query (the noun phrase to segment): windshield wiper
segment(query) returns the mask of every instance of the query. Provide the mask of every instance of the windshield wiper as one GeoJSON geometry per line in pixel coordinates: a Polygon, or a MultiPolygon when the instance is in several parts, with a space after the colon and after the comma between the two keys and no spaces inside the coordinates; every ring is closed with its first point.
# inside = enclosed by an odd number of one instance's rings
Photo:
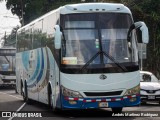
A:
{"type": "Polygon", "coordinates": [[[99,51],[86,63],[82,68],[81,68],[79,72],[81,72],[85,69],[86,69],[87,66],[100,54],[102,53],[99,51]]]}
{"type": "Polygon", "coordinates": [[[110,55],[107,53],[103,51],[102,52],[103,54],[112,61],[115,63],[113,64],[115,64],[125,72],[127,71],[127,68],[124,66],[123,66],[110,55]]]}
{"type": "Polygon", "coordinates": [[[87,68],[87,67],[98,55],[103,54],[104,55],[112,61],[115,63],[113,64],[115,64],[125,72],[126,71],[127,71],[126,67],[124,66],[123,66],[111,56],[107,53],[103,51],[98,51],[85,65],[81,68],[79,72],[81,72],[85,69],[87,68]]]}

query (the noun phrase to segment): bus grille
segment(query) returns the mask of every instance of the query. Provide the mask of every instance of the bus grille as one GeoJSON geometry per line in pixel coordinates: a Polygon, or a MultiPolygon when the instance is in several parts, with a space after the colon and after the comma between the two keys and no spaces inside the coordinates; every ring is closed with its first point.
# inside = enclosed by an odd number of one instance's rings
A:
{"type": "Polygon", "coordinates": [[[87,96],[109,96],[122,95],[120,94],[124,91],[114,91],[110,92],[85,92],[83,93],[87,96]]]}

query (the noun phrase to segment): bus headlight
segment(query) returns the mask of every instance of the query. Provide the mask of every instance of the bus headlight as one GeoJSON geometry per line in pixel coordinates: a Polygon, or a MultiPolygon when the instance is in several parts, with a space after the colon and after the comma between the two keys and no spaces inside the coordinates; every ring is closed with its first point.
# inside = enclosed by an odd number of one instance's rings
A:
{"type": "Polygon", "coordinates": [[[127,95],[135,95],[140,93],[140,85],[139,85],[135,87],[127,90],[124,95],[126,96],[127,95]]]}
{"type": "Polygon", "coordinates": [[[78,98],[82,98],[82,96],[79,92],[68,89],[62,86],[61,85],[62,93],[63,95],[69,97],[78,98]]]}

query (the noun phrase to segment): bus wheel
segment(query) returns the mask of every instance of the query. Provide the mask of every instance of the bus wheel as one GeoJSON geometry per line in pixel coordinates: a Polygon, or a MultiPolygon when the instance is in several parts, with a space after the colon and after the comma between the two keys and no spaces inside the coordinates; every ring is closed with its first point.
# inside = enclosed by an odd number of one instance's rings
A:
{"type": "Polygon", "coordinates": [[[53,109],[51,108],[53,108],[52,97],[51,86],[49,84],[48,91],[48,104],[49,108],[53,109]]]}
{"type": "Polygon", "coordinates": [[[113,113],[121,113],[123,108],[121,107],[115,107],[111,108],[113,113]]]}
{"type": "Polygon", "coordinates": [[[15,93],[18,93],[16,85],[15,85],[14,89],[15,87],[15,93]]]}
{"type": "Polygon", "coordinates": [[[26,80],[24,84],[22,87],[22,94],[24,102],[26,102],[28,105],[30,103],[30,99],[28,97],[27,85],[26,80]]]}
{"type": "Polygon", "coordinates": [[[53,106],[52,94],[51,89],[48,91],[48,103],[49,109],[50,109],[54,112],[56,113],[60,111],[59,109],[53,106]]]}
{"type": "Polygon", "coordinates": [[[51,107],[51,110],[53,106],[52,99],[52,93],[49,93],[48,96],[48,103],[50,109],[51,107]]]}
{"type": "Polygon", "coordinates": [[[18,92],[16,87],[15,90],[16,95],[18,92]]]}

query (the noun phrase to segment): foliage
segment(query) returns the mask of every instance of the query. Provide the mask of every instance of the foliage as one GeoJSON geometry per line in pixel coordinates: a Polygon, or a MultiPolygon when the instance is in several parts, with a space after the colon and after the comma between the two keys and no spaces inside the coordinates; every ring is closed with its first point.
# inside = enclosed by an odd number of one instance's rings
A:
{"type": "Polygon", "coordinates": [[[159,43],[160,37],[160,4],[160,0],[122,0],[131,10],[133,14],[135,20],[138,21],[143,21],[147,24],[149,31],[150,41],[147,47],[147,60],[145,60],[145,64],[142,66],[145,66],[145,70],[151,71],[159,77],[160,77],[160,41],[159,43]]]}
{"type": "MultiPolygon", "coordinates": [[[[17,15],[22,20],[22,17],[24,21],[24,24],[26,24],[38,17],[52,10],[68,3],[77,3],[82,1],[80,0],[7,0],[7,4],[6,5],[7,9],[11,9],[12,13],[17,15]],[[22,16],[23,14],[23,17],[22,16]]],[[[87,1],[92,1],[90,0],[89,0],[87,1]]],[[[22,23],[22,21],[20,22],[22,23]]]]}
{"type": "Polygon", "coordinates": [[[10,35],[9,35],[4,38],[5,40],[5,41],[4,45],[7,46],[11,46],[15,47],[16,37],[16,33],[19,28],[19,26],[18,26],[14,28],[13,28],[10,35]]]}
{"type": "Polygon", "coordinates": [[[45,9],[45,5],[47,2],[48,1],[40,0],[7,0],[7,4],[6,5],[7,9],[11,9],[12,13],[17,15],[22,21],[22,16],[23,14],[23,19],[25,24],[26,24],[32,20],[38,17],[46,12],[45,9]]]}
{"type": "MultiPolygon", "coordinates": [[[[84,2],[92,2],[96,1],[98,2],[105,1],[105,2],[109,1],[120,2],[128,6],[131,10],[135,21],[144,21],[147,25],[149,29],[150,42],[147,47],[147,60],[145,60],[145,64],[142,66],[145,66],[145,70],[148,70],[156,74],[160,73],[160,41],[159,43],[160,37],[160,0],[87,0],[84,2]]],[[[24,23],[26,24],[33,20],[34,19],[54,9],[64,5],[67,4],[75,3],[79,3],[82,1],[80,0],[7,0],[7,4],[6,5],[9,10],[11,8],[13,14],[15,14],[19,16],[19,18],[22,18],[22,7],[23,9],[24,23]]]]}

